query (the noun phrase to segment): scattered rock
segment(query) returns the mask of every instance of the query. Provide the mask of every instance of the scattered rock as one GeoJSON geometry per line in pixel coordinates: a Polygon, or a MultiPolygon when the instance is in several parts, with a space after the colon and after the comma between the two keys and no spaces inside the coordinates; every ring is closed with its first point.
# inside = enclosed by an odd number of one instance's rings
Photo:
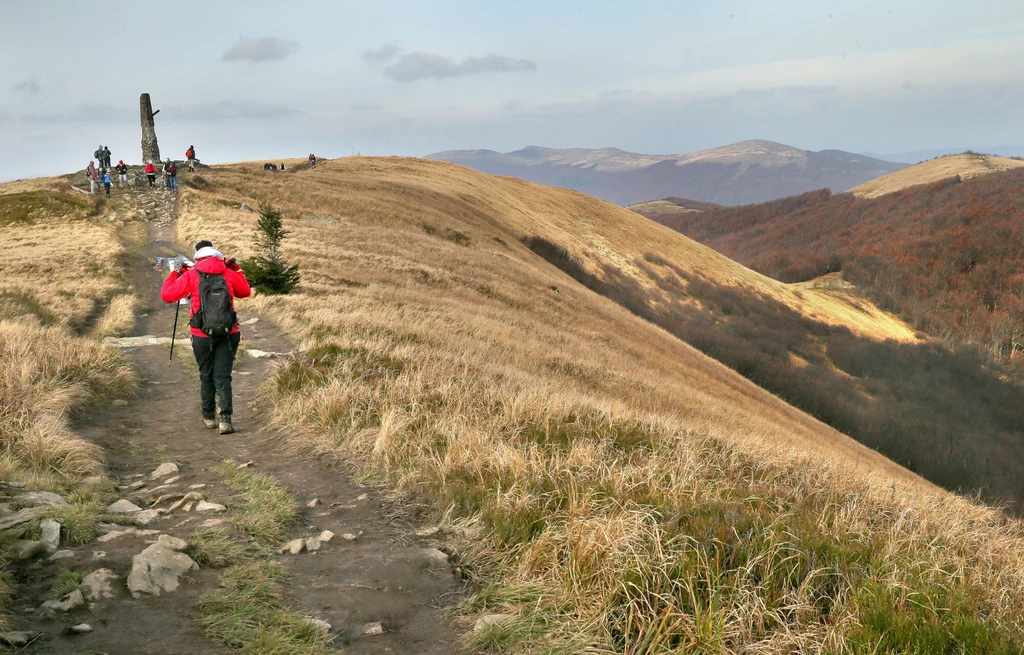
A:
{"type": "Polygon", "coordinates": [[[365,501],[369,498],[368,494],[364,493],[357,496],[356,501],[365,501]]]}
{"type": "Polygon", "coordinates": [[[283,352],[276,352],[264,351],[251,348],[247,351],[250,357],[257,358],[265,358],[286,357],[291,353],[283,352]]]}
{"type": "Polygon", "coordinates": [[[306,503],[306,507],[310,508],[314,508],[321,504],[321,502],[319,498],[313,498],[313,499],[306,503]]]}
{"type": "Polygon", "coordinates": [[[26,508],[0,520],[0,530],[6,530],[34,519],[48,510],[47,507],[38,506],[26,508]]]}
{"type": "Polygon", "coordinates": [[[48,553],[54,553],[58,550],[60,543],[61,524],[52,518],[45,518],[40,522],[41,536],[40,540],[48,553]]]}
{"type": "Polygon", "coordinates": [[[124,407],[128,405],[129,404],[127,400],[121,399],[116,399],[111,402],[111,406],[118,407],[124,407]]]}
{"type": "MultiPolygon", "coordinates": [[[[168,512],[172,512],[179,508],[180,508],[187,504],[194,504],[194,501],[198,501],[203,500],[203,495],[198,492],[189,492],[168,508],[168,512]]],[[[189,512],[191,508],[184,510],[189,512]]]]}
{"type": "Polygon", "coordinates": [[[498,627],[508,625],[512,623],[517,618],[516,615],[506,614],[493,614],[481,616],[475,623],[473,631],[478,633],[483,631],[492,626],[498,627]]]}
{"type": "Polygon", "coordinates": [[[185,540],[165,534],[161,534],[158,538],[157,543],[169,549],[177,551],[183,550],[187,547],[187,543],[185,540]]]}
{"type": "Polygon", "coordinates": [[[90,601],[97,601],[108,598],[114,597],[113,582],[118,580],[118,576],[111,570],[106,568],[102,568],[94,571],[85,577],[82,584],[86,597],[90,601]]]}
{"type": "Polygon", "coordinates": [[[134,515],[133,516],[133,520],[139,525],[145,526],[157,519],[163,514],[165,510],[159,509],[150,509],[141,511],[134,515]]]}
{"type": "Polygon", "coordinates": [[[30,540],[20,540],[14,543],[13,558],[16,561],[25,561],[47,552],[46,546],[42,541],[30,540]]]}
{"type": "Polygon", "coordinates": [[[314,552],[319,550],[321,546],[321,541],[316,537],[309,537],[304,540],[304,545],[307,552],[314,552]]]}
{"type": "Polygon", "coordinates": [[[207,485],[203,483],[197,483],[199,484],[194,484],[187,487],[191,490],[205,488],[207,485]]]}
{"type": "Polygon", "coordinates": [[[180,499],[184,498],[184,494],[178,493],[172,494],[166,494],[156,497],[155,499],[150,495],[150,507],[157,505],[169,500],[180,499]]]}
{"type": "Polygon", "coordinates": [[[49,610],[55,612],[66,612],[79,607],[84,607],[86,603],[81,590],[76,589],[57,600],[45,601],[39,610],[44,611],[49,610]]]}
{"type": "Polygon", "coordinates": [[[128,535],[149,536],[159,533],[159,530],[140,530],[133,528],[128,528],[121,530],[114,530],[97,538],[96,541],[103,543],[128,535]]]}
{"type": "Polygon", "coordinates": [[[59,550],[54,553],[47,559],[50,561],[56,561],[64,559],[74,558],[76,555],[74,551],[70,550],[59,550]]]}
{"type": "Polygon", "coordinates": [[[0,481],[0,486],[1,486],[13,489],[24,489],[26,486],[26,484],[21,482],[5,481],[0,481]]]}
{"type": "Polygon", "coordinates": [[[235,468],[237,469],[241,469],[250,468],[254,466],[254,461],[252,460],[247,461],[247,462],[240,464],[235,468]]]}
{"type": "Polygon", "coordinates": [[[306,622],[315,627],[327,632],[331,632],[332,628],[331,624],[326,621],[312,617],[305,617],[306,622]]]}
{"type": "MultiPolygon", "coordinates": [[[[127,582],[129,589],[135,599],[146,593],[156,596],[173,591],[179,587],[178,577],[190,570],[197,569],[198,565],[190,557],[167,546],[160,542],[168,535],[161,535],[161,540],[147,548],[133,558],[132,569],[127,582]]],[[[185,542],[177,538],[183,548],[185,542]]]]}
{"type": "Polygon", "coordinates": [[[196,503],[194,501],[190,501],[181,509],[185,512],[191,512],[193,508],[196,503]]]}
{"type": "Polygon", "coordinates": [[[145,335],[147,336],[117,338],[113,337],[108,337],[104,338],[102,344],[107,347],[120,348],[130,348],[142,346],[169,344],[171,340],[170,337],[158,337],[151,335],[145,335]]]}
{"type": "Polygon", "coordinates": [[[299,538],[300,539],[295,539],[288,542],[278,550],[278,554],[290,553],[288,554],[296,555],[301,553],[305,547],[305,543],[303,539],[299,538]]]}
{"type": "Polygon", "coordinates": [[[164,486],[165,485],[169,485],[173,484],[179,480],[181,476],[174,476],[172,477],[167,479],[163,481],[164,486]]]}
{"type": "Polygon", "coordinates": [[[251,207],[249,207],[246,203],[242,203],[238,208],[239,210],[247,212],[251,212],[253,211],[251,207]]]}
{"type": "Polygon", "coordinates": [[[427,527],[415,531],[415,535],[419,537],[430,537],[435,535],[440,532],[440,528],[437,526],[433,526],[427,527]]]}
{"type": "Polygon", "coordinates": [[[0,517],[4,517],[9,516],[15,512],[11,507],[9,503],[0,503],[0,517]]]}
{"type": "Polygon", "coordinates": [[[122,491],[131,490],[137,490],[142,488],[146,486],[146,481],[141,480],[132,483],[128,485],[121,485],[117,486],[117,489],[122,491]]]}
{"type": "Polygon", "coordinates": [[[171,475],[179,472],[179,467],[175,464],[170,462],[166,462],[159,465],[150,475],[150,479],[153,480],[171,475]]]}
{"type": "Polygon", "coordinates": [[[38,637],[40,633],[32,631],[10,631],[8,632],[0,633],[0,643],[14,647],[23,647],[27,646],[38,637]]]}
{"type": "Polygon", "coordinates": [[[241,323],[241,325],[251,325],[257,323],[260,319],[257,317],[253,317],[241,323]]]}
{"type": "Polygon", "coordinates": [[[69,635],[75,635],[86,634],[93,631],[92,625],[85,623],[81,623],[70,627],[67,631],[69,635]]]}
{"type": "Polygon", "coordinates": [[[106,512],[113,514],[133,514],[141,511],[141,508],[126,499],[121,499],[110,505],[106,508],[106,512]]]}
{"type": "Polygon", "coordinates": [[[221,512],[227,509],[223,504],[215,503],[203,500],[196,503],[195,510],[198,512],[221,512]]]}
{"type": "Polygon", "coordinates": [[[108,554],[104,551],[93,551],[92,555],[93,559],[105,559],[107,555],[108,554]]]}
{"type": "Polygon", "coordinates": [[[70,506],[69,500],[58,494],[46,491],[33,491],[17,495],[16,500],[28,505],[39,506],[70,506]]]}
{"type": "Polygon", "coordinates": [[[198,526],[201,528],[211,528],[215,527],[226,526],[228,522],[223,519],[208,519],[198,526]]]}
{"type": "Polygon", "coordinates": [[[374,622],[361,625],[358,630],[359,636],[370,636],[384,634],[384,629],[382,623],[378,622],[374,622]]]}
{"type": "Polygon", "coordinates": [[[328,542],[336,535],[329,530],[324,530],[319,534],[317,538],[322,542],[328,542]]]}
{"type": "Polygon", "coordinates": [[[358,534],[348,533],[344,533],[340,535],[343,540],[350,541],[354,541],[359,537],[363,535],[363,531],[361,529],[358,534]]]}
{"type": "Polygon", "coordinates": [[[436,548],[420,549],[421,553],[428,563],[428,567],[430,565],[449,566],[449,556],[445,553],[436,548]]]}

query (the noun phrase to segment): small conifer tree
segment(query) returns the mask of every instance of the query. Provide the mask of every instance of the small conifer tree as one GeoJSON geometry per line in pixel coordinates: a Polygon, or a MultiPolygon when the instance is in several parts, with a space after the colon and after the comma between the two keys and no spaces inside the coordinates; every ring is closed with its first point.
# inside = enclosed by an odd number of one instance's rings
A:
{"type": "Polygon", "coordinates": [[[297,265],[290,266],[281,258],[279,250],[282,242],[290,232],[284,229],[280,212],[268,204],[260,206],[260,215],[254,237],[254,241],[258,254],[251,258],[244,260],[241,265],[251,286],[259,292],[270,294],[286,294],[298,287],[300,276],[297,265]]]}

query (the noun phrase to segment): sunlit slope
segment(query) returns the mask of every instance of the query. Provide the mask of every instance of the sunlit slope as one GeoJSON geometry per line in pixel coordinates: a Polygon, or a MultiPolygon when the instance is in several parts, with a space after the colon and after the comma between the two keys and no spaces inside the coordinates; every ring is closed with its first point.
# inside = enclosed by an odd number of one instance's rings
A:
{"type": "MultiPolygon", "coordinates": [[[[870,473],[918,483],[916,476],[794,409],[710,359],[611,302],[588,291],[523,246],[519,239],[536,235],[568,247],[597,271],[604,260],[644,281],[646,276],[632,264],[646,253],[655,253],[718,282],[770,294],[819,317],[876,336],[908,338],[906,327],[881,312],[864,313],[813,289],[796,290],[753,272],[684,237],[627,210],[573,192],[483,174],[443,162],[393,158],[347,158],[292,175],[265,173],[259,163],[219,167],[205,173],[186,191],[180,228],[185,239],[209,237],[230,254],[247,252],[256,215],[231,208],[241,202],[270,201],[283,211],[291,234],[286,255],[304,271],[303,294],[274,301],[275,314],[297,338],[311,338],[320,322],[331,323],[343,315],[366,330],[402,331],[444,349],[451,348],[482,366],[501,366],[535,378],[538,388],[606,394],[629,407],[678,415],[716,434],[823,453],[834,461],[862,463],[870,473]]],[[[681,291],[678,302],[690,302],[681,291]]]]}
{"type": "Polygon", "coordinates": [[[895,192],[908,187],[932,183],[958,176],[963,180],[1015,168],[1024,167],[1024,161],[996,156],[965,154],[960,154],[931,160],[894,172],[853,188],[848,192],[860,197],[872,198],[895,192]]]}

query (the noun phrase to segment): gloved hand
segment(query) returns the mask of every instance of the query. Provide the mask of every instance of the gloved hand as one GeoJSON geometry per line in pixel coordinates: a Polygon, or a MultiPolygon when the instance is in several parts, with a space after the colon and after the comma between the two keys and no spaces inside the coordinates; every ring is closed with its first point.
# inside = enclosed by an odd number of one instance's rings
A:
{"type": "Polygon", "coordinates": [[[239,271],[240,267],[235,258],[230,258],[226,260],[225,259],[225,263],[228,268],[235,271],[239,271]]]}

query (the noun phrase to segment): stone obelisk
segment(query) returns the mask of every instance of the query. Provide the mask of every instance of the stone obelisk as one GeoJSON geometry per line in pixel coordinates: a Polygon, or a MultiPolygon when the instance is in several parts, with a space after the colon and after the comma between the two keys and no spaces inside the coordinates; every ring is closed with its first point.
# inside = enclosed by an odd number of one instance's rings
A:
{"type": "Polygon", "coordinates": [[[143,163],[151,162],[158,163],[161,161],[160,153],[155,129],[154,118],[157,112],[153,112],[149,93],[143,93],[140,98],[140,117],[142,132],[142,139],[141,143],[142,147],[143,163]]]}

